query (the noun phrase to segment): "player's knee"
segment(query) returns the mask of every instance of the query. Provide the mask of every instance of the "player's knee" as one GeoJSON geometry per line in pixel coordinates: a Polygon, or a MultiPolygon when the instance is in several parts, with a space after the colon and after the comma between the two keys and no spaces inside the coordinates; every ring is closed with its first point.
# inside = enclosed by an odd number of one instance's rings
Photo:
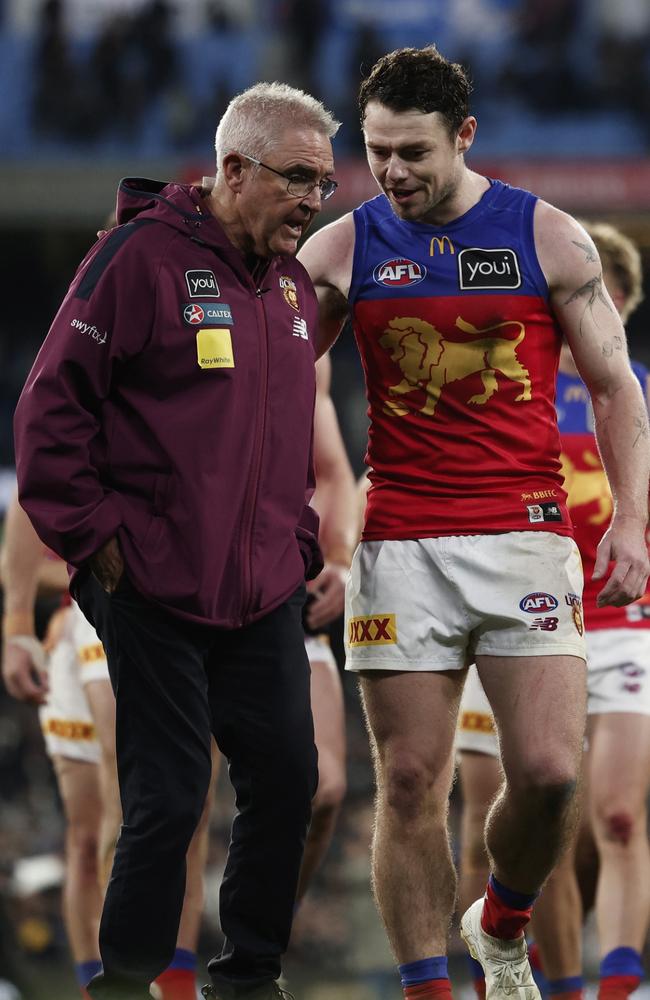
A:
{"type": "Polygon", "coordinates": [[[312,813],[313,821],[317,819],[320,815],[329,816],[338,812],[345,796],[347,786],[344,775],[324,775],[321,771],[317,791],[312,803],[312,813]]]}
{"type": "Polygon", "coordinates": [[[608,805],[603,809],[598,817],[598,824],[601,834],[606,841],[625,847],[629,845],[634,835],[641,827],[640,817],[635,817],[630,809],[612,807],[608,805]]]}
{"type": "Polygon", "coordinates": [[[73,822],[68,825],[66,840],[66,851],[68,864],[75,869],[79,877],[88,882],[96,882],[98,877],[98,852],[99,846],[97,829],[83,822],[73,822]]]}
{"type": "Polygon", "coordinates": [[[435,775],[420,758],[409,754],[397,755],[385,765],[383,772],[383,786],[382,793],[390,810],[395,812],[404,820],[415,819],[426,809],[431,809],[430,797],[435,780],[435,775]]]}
{"type": "Polygon", "coordinates": [[[508,784],[514,789],[525,794],[531,792],[545,793],[551,799],[557,800],[560,805],[564,799],[570,801],[576,791],[579,763],[566,756],[541,755],[520,762],[515,774],[508,774],[508,784]]]}

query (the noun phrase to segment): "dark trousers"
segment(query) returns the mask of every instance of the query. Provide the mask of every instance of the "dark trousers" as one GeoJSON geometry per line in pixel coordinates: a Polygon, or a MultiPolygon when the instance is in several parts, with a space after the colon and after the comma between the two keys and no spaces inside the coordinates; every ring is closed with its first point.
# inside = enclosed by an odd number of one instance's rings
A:
{"type": "Polygon", "coordinates": [[[77,581],[75,597],[104,644],[117,705],[116,742],[123,822],[101,920],[100,948],[104,971],[90,986],[91,995],[108,999],[148,997],[148,984],[167,967],[173,956],[185,889],[185,855],[203,808],[211,774],[210,733],[228,760],[230,778],[236,793],[236,813],[220,898],[220,917],[226,940],[222,953],[209,964],[210,971],[237,984],[255,984],[277,978],[289,938],[300,865],[318,777],[310,702],[310,675],[301,622],[304,588],[262,619],[241,629],[225,630],[187,623],[142,598],[125,577],[114,594],[108,595],[90,573],[77,581]]]}

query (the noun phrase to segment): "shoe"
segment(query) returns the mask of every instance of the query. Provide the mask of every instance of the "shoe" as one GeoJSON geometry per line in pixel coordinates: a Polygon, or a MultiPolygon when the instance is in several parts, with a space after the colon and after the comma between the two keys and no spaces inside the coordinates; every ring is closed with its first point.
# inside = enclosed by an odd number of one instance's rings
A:
{"type": "Polygon", "coordinates": [[[526,941],[524,936],[512,940],[498,939],[486,933],[481,926],[481,916],[483,908],[483,897],[473,903],[462,917],[460,932],[473,958],[480,963],[484,971],[486,984],[486,1000],[502,1000],[507,997],[516,1000],[541,1000],[541,995],[534,981],[528,958],[526,941]]]}
{"type": "Polygon", "coordinates": [[[237,989],[232,983],[224,980],[219,986],[208,984],[201,989],[201,993],[205,1000],[294,1000],[293,995],[279,986],[278,982],[272,981],[250,988],[237,989]]]}

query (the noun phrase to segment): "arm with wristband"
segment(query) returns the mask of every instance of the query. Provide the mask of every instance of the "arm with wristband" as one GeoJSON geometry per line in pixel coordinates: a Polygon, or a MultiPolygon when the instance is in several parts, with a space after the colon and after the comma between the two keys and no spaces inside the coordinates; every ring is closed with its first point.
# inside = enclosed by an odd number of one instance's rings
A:
{"type": "Polygon", "coordinates": [[[4,592],[4,609],[2,623],[2,673],[7,692],[17,699],[35,704],[41,704],[46,700],[49,689],[45,652],[35,633],[34,609],[43,559],[43,544],[36,534],[27,516],[14,496],[7,511],[4,542],[0,562],[0,570],[4,592]]]}

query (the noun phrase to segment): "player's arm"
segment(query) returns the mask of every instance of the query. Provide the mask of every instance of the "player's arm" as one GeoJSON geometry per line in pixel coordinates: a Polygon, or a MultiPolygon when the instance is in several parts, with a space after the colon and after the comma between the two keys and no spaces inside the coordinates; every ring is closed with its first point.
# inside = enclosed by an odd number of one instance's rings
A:
{"type": "Polygon", "coordinates": [[[43,556],[43,545],[14,495],[7,511],[3,546],[0,556],[0,572],[4,594],[4,604],[2,630],[2,674],[8,692],[18,699],[38,704],[45,700],[49,688],[43,650],[35,634],[34,608],[43,556]]]}
{"type": "Polygon", "coordinates": [[[348,214],[321,229],[308,239],[299,252],[298,258],[307,270],[315,287],[319,303],[319,327],[317,339],[317,357],[322,356],[335,342],[349,313],[347,298],[351,279],[355,237],[353,217],[348,214]]]}
{"type": "Polygon", "coordinates": [[[614,513],[611,524],[600,543],[593,576],[597,579],[604,577],[611,559],[616,565],[597,598],[599,605],[621,606],[637,599],[645,592],[649,569],[647,549],[644,540],[648,517],[648,481],[650,470],[650,437],[646,405],[640,385],[630,366],[624,329],[617,311],[604,285],[599,255],[588,234],[574,219],[543,202],[536,207],[535,236],[539,260],[548,281],[553,309],[561,325],[579,371],[590,393],[594,410],[596,438],[614,499],[614,513]]]}
{"type": "Polygon", "coordinates": [[[325,355],[316,364],[316,382],[317,386],[314,425],[314,458],[316,485],[313,504],[320,516],[319,542],[324,555],[325,565],[319,576],[309,587],[315,598],[308,609],[307,620],[312,629],[320,628],[340,615],[343,609],[345,585],[355,542],[355,487],[354,478],[340,430],[336,413],[330,394],[331,364],[329,356],[325,355]]]}

